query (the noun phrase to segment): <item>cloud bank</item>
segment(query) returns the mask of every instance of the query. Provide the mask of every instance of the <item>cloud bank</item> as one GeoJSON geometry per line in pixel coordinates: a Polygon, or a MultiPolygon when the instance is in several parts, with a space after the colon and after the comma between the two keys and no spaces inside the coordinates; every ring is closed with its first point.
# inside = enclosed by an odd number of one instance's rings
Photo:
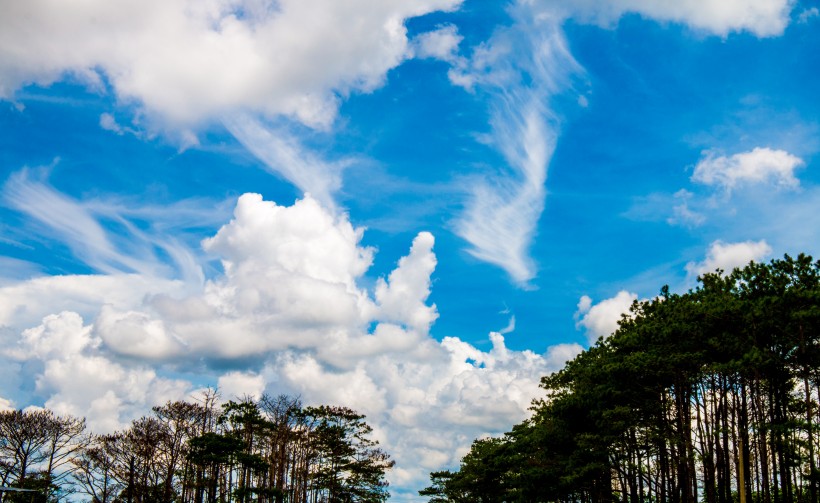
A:
{"type": "MultiPolygon", "coordinates": [[[[206,252],[220,259],[223,273],[195,288],[172,281],[154,283],[136,274],[43,278],[0,286],[0,299],[30,299],[47,288],[61,288],[34,303],[39,312],[24,314],[13,308],[1,311],[0,324],[11,343],[1,359],[33,377],[35,395],[58,412],[87,416],[93,429],[103,432],[121,426],[153,405],[186,396],[203,384],[219,385],[226,394],[292,393],[309,403],[342,403],[366,414],[378,437],[398,462],[391,481],[399,487],[421,486],[428,471],[455,464],[476,436],[499,433],[526,416],[530,401],[539,394],[540,377],[560,367],[582,349],[577,345],[559,345],[542,354],[507,349],[502,334],[490,333],[491,349],[485,351],[452,336],[436,341],[429,332],[438,315],[435,305],[428,303],[436,261],[433,235],[421,231],[390,274],[377,279],[370,290],[362,287],[376,251],[360,244],[364,231],[353,226],[345,216],[331,213],[309,196],[290,206],[282,206],[248,193],[238,199],[232,220],[202,244],[206,252]],[[43,318],[26,326],[36,313],[43,318]]],[[[27,396],[24,382],[9,380],[10,400],[27,396]]]]}
{"type": "Polygon", "coordinates": [[[327,128],[334,118],[341,98],[353,92],[369,92],[383,83],[386,72],[407,58],[409,51],[404,19],[458,6],[461,0],[404,0],[400,1],[358,0],[342,3],[324,0],[284,0],[273,2],[254,0],[163,0],[111,2],[93,0],[79,5],[41,0],[3,3],[0,24],[0,97],[10,99],[21,86],[32,83],[46,85],[70,75],[94,86],[110,85],[121,101],[137,103],[146,113],[175,124],[190,125],[244,109],[271,117],[285,115],[312,127],[327,128]]]}

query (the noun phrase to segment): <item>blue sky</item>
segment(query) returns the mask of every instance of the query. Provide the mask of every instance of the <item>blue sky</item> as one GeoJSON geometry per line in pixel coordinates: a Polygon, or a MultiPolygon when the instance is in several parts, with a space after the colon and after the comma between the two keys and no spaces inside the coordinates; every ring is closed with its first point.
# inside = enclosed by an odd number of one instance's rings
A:
{"type": "Polygon", "coordinates": [[[190,396],[205,386],[219,386],[224,395],[293,392],[309,402],[343,402],[367,414],[380,440],[398,462],[391,479],[397,499],[411,500],[430,470],[453,465],[475,436],[499,433],[524,417],[541,375],[555,369],[600,335],[607,335],[633,299],[653,297],[664,283],[679,291],[692,287],[698,273],[801,252],[818,255],[820,112],[820,13],[817,2],[783,0],[662,2],[615,0],[518,2],[358,0],[344,6],[325,0],[156,1],[109,6],[103,1],[54,7],[45,2],[0,2],[0,335],[4,340],[1,400],[6,407],[44,406],[87,417],[96,431],[119,428],[157,403],[190,396]]]}

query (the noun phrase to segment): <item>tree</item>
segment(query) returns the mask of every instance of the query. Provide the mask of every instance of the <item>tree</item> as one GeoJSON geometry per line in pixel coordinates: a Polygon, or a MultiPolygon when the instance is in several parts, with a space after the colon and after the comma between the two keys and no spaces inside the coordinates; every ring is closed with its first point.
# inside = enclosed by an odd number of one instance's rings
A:
{"type": "Polygon", "coordinates": [[[552,501],[685,503],[699,501],[706,503],[813,503],[818,501],[818,425],[820,398],[820,263],[804,255],[752,265],[725,274],[720,271],[700,277],[697,288],[677,295],[664,286],[656,299],[633,303],[630,315],[622,319],[617,331],[568,363],[564,369],[541,380],[547,396],[533,403],[534,416],[499,439],[476,441],[456,472],[435,472],[430,487],[421,492],[437,501],[552,501]]]}
{"type": "Polygon", "coordinates": [[[314,488],[324,494],[328,503],[367,502],[384,502],[389,496],[384,478],[386,473],[394,464],[386,453],[377,447],[378,443],[367,438],[373,429],[364,422],[364,416],[344,407],[319,406],[305,408],[304,414],[315,421],[311,444],[316,457],[312,474],[314,488]]]}
{"type": "Polygon", "coordinates": [[[116,435],[94,436],[85,448],[72,458],[71,462],[75,468],[71,473],[75,483],[83,493],[91,497],[92,503],[111,503],[125,488],[123,482],[115,477],[116,463],[116,446],[119,440],[116,435]]]}

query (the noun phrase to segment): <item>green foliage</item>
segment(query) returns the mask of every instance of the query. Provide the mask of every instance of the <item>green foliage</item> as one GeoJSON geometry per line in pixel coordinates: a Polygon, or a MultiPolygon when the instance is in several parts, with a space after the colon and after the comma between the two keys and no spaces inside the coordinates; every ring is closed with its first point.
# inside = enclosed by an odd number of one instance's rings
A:
{"type": "Polygon", "coordinates": [[[699,287],[682,294],[672,294],[666,286],[655,300],[635,302],[616,332],[578,356],[561,370],[541,380],[547,397],[534,401],[534,416],[499,439],[476,441],[456,472],[433,472],[430,486],[419,493],[438,503],[470,501],[502,502],[568,501],[681,502],[698,500],[723,503],[734,501],[777,503],[818,500],[817,424],[820,418],[820,265],[802,255],[765,264],[753,264],[725,275],[719,271],[699,278],[699,287]]]}
{"type": "Polygon", "coordinates": [[[253,503],[381,503],[389,497],[385,475],[394,464],[370,437],[372,430],[363,416],[348,408],[327,406],[303,407],[297,398],[284,396],[230,401],[218,407],[216,393],[206,393],[199,402],[170,402],[152,409],[153,415],[137,419],[124,431],[98,436],[85,434],[85,421],[68,416],[62,417],[45,410],[0,412],[0,484],[38,491],[0,493],[0,501],[42,502],[63,501],[70,492],[94,503],[214,503],[218,502],[253,503]]]}

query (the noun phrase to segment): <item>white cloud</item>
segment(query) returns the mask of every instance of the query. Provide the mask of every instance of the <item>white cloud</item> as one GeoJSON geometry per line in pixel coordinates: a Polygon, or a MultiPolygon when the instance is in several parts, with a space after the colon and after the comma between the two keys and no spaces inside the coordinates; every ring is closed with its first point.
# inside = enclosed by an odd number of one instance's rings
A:
{"type": "Polygon", "coordinates": [[[820,10],[816,7],[812,7],[804,10],[798,15],[798,22],[804,24],[808,23],[812,19],[820,16],[820,10]]]}
{"type": "Polygon", "coordinates": [[[432,234],[423,231],[414,239],[409,255],[399,260],[397,268],[390,273],[387,281],[380,277],[375,289],[375,298],[378,305],[378,318],[385,321],[391,321],[402,324],[420,333],[427,333],[438,316],[435,305],[428,306],[425,303],[430,293],[430,279],[437,262],[432,250],[434,242],[432,234]]]}
{"type": "Polygon", "coordinates": [[[158,377],[154,370],[139,365],[128,368],[99,352],[100,341],[92,336],[92,327],[85,325],[77,313],[63,312],[59,314],[46,316],[40,325],[23,331],[17,346],[4,350],[5,355],[19,361],[39,361],[43,370],[35,376],[37,394],[47,397],[45,406],[59,414],[68,414],[88,418],[90,429],[100,432],[121,428],[132,419],[143,414],[152,406],[173,399],[183,399],[191,385],[185,382],[158,377]]]}
{"type": "Polygon", "coordinates": [[[561,369],[565,367],[566,363],[572,360],[586,349],[578,343],[566,343],[552,346],[549,347],[545,356],[548,368],[553,369],[561,369]]]}
{"type": "Polygon", "coordinates": [[[507,164],[501,175],[475,181],[469,189],[470,196],[463,214],[456,225],[456,232],[472,245],[468,251],[479,259],[503,268],[515,282],[524,285],[536,275],[536,266],[528,252],[544,205],[547,170],[557,140],[558,124],[549,107],[549,99],[569,87],[573,74],[580,72],[580,67],[571,56],[558,19],[552,16],[535,16],[526,5],[513,8],[515,23],[512,27],[497,31],[490,41],[477,48],[467,66],[452,68],[451,78],[454,82],[487,94],[491,104],[491,144],[499,150],[507,164]]]}
{"type": "Polygon", "coordinates": [[[706,221],[706,217],[698,211],[693,209],[692,205],[694,194],[684,189],[681,189],[673,195],[674,200],[674,204],[672,208],[672,215],[667,218],[667,223],[671,225],[681,225],[687,227],[696,227],[702,224],[706,221]]]}
{"type": "MultiPolygon", "coordinates": [[[[344,215],[334,215],[309,197],[284,208],[250,193],[239,198],[233,219],[203,245],[222,260],[225,274],[197,287],[199,291],[116,293],[116,280],[124,292],[139,284],[132,276],[94,276],[65,278],[63,282],[76,289],[83,281],[110,289],[95,296],[86,292],[73,293],[94,324],[86,324],[78,313],[66,312],[50,316],[20,332],[16,345],[4,355],[27,370],[46,406],[59,412],[87,416],[94,431],[109,431],[144,413],[154,404],[187,396],[193,385],[166,376],[183,368],[201,384],[215,381],[225,397],[287,392],[301,396],[306,403],[330,403],[350,406],[366,414],[375,434],[399,464],[390,477],[395,487],[422,487],[430,470],[454,465],[476,437],[501,433],[527,416],[531,400],[540,394],[540,377],[559,368],[582,349],[573,343],[549,348],[545,355],[508,349],[500,332],[490,334],[491,350],[482,350],[457,338],[434,339],[428,332],[439,313],[428,301],[436,261],[433,235],[423,232],[416,237],[407,255],[369,291],[361,286],[374,252],[360,244],[363,230],[354,228],[344,215]]],[[[48,287],[17,284],[12,287],[32,295],[48,287]]],[[[65,305],[56,295],[39,301],[53,307],[65,305]]],[[[12,311],[6,317],[17,322],[23,319],[12,311]]],[[[12,292],[2,288],[0,298],[11,298],[12,292]]]]}
{"type": "Polygon", "coordinates": [[[176,236],[183,235],[187,227],[198,227],[213,222],[222,215],[221,205],[203,201],[183,201],[161,209],[126,201],[107,201],[101,200],[79,201],[57,191],[32,170],[24,169],[11,175],[2,188],[0,194],[4,203],[23,214],[41,227],[39,233],[61,241],[69,247],[77,258],[96,271],[112,274],[131,273],[162,278],[181,274],[186,281],[202,281],[203,274],[190,247],[167,231],[174,228],[176,236]],[[154,227],[143,231],[133,220],[150,218],[154,227]],[[114,223],[125,231],[114,233],[103,222],[114,223]],[[171,259],[171,265],[159,256],[158,250],[171,259]]]}
{"type": "Polygon", "coordinates": [[[432,31],[420,34],[413,39],[413,46],[416,57],[437,59],[449,62],[455,62],[458,58],[458,46],[464,38],[458,34],[457,26],[447,25],[432,31]]]}
{"type": "Polygon", "coordinates": [[[339,97],[355,91],[369,91],[381,85],[387,71],[403,61],[409,52],[404,21],[408,18],[458,6],[461,0],[405,0],[401,1],[361,0],[341,3],[333,0],[282,0],[274,3],[251,0],[217,0],[205,3],[194,0],[131,0],[112,4],[103,0],[93,0],[80,5],[36,0],[3,4],[0,19],[0,97],[11,98],[17,88],[31,82],[46,85],[70,73],[97,87],[105,77],[122,101],[137,101],[149,114],[177,124],[192,124],[238,110],[258,111],[268,116],[287,115],[313,127],[327,127],[335,116],[339,97]]]}
{"type": "Polygon", "coordinates": [[[618,323],[624,314],[629,314],[629,310],[633,302],[638,299],[637,294],[622,290],[617,293],[615,297],[603,300],[596,304],[592,304],[592,299],[588,296],[582,296],[579,302],[575,316],[577,320],[576,326],[585,328],[589,344],[594,344],[599,337],[608,337],[618,329],[618,323]]]}
{"type": "Polygon", "coordinates": [[[46,359],[82,353],[86,348],[96,348],[99,344],[99,340],[91,338],[91,327],[83,326],[82,319],[77,313],[66,311],[59,314],[46,316],[43,320],[41,325],[23,331],[20,341],[21,347],[17,352],[19,358],[23,359],[33,357],[41,359],[46,359]]]}
{"type": "Polygon", "coordinates": [[[316,154],[305,149],[296,137],[282,127],[274,129],[267,127],[258,120],[247,114],[236,114],[224,119],[223,123],[232,135],[271,170],[288,180],[305,193],[309,194],[327,207],[333,207],[333,195],[341,186],[341,172],[350,161],[329,162],[319,158],[316,154]]]}
{"type": "Polygon", "coordinates": [[[184,295],[191,287],[180,281],[133,274],[114,274],[110,275],[80,275],[48,276],[0,284],[0,327],[5,326],[20,329],[38,324],[47,315],[64,311],[75,312],[89,320],[98,314],[101,305],[105,304],[120,310],[126,310],[141,303],[146,296],[162,293],[174,296],[184,295]]]}
{"type": "Polygon", "coordinates": [[[219,377],[217,384],[217,388],[224,399],[241,399],[245,397],[250,397],[254,399],[259,399],[264,392],[265,386],[265,381],[263,376],[254,372],[249,372],[231,371],[219,377]]]}
{"type": "Polygon", "coordinates": [[[738,186],[759,183],[772,183],[778,187],[795,188],[799,186],[799,181],[794,175],[794,171],[805,164],[801,159],[785,151],[766,148],[756,147],[752,151],[735,154],[731,156],[717,156],[712,152],[707,152],[705,156],[696,166],[692,177],[693,181],[712,186],[718,186],[730,191],[738,186]]]}
{"type": "Polygon", "coordinates": [[[403,486],[424,484],[428,471],[454,465],[475,437],[508,430],[512,418],[522,419],[533,397],[540,395],[538,384],[541,376],[560,367],[581,349],[571,344],[551,350],[547,358],[528,351],[520,352],[507,349],[500,334],[494,333],[490,336],[493,346],[487,353],[455,338],[446,338],[439,344],[428,338],[420,344],[422,350],[389,357],[382,355],[361,360],[355,368],[345,371],[332,370],[315,357],[306,354],[284,353],[265,368],[269,379],[311,399],[331,403],[351,404],[368,414],[368,421],[375,426],[377,434],[397,460],[397,468],[391,474],[391,483],[403,486]]]}
{"type": "Polygon", "coordinates": [[[719,1],[707,0],[578,0],[571,2],[561,2],[557,0],[547,2],[550,9],[557,9],[567,16],[575,17],[581,20],[604,25],[615,23],[625,13],[636,13],[648,18],[660,21],[683,23],[694,29],[721,36],[725,36],[732,32],[747,31],[759,37],[776,36],[782,34],[789,22],[789,16],[794,4],[793,0],[723,0],[719,1]]]}
{"type": "Polygon", "coordinates": [[[112,114],[108,113],[102,113],[100,117],[99,123],[101,128],[116,133],[114,134],[120,135],[124,134],[125,130],[116,120],[112,114]]]}
{"type": "Polygon", "coordinates": [[[719,269],[726,273],[730,273],[733,269],[746,266],[751,261],[759,262],[771,255],[772,249],[765,240],[730,243],[726,243],[718,240],[711,243],[705,259],[700,263],[690,262],[686,265],[686,269],[689,281],[692,282],[697,276],[707,273],[713,273],[719,269]]]}

